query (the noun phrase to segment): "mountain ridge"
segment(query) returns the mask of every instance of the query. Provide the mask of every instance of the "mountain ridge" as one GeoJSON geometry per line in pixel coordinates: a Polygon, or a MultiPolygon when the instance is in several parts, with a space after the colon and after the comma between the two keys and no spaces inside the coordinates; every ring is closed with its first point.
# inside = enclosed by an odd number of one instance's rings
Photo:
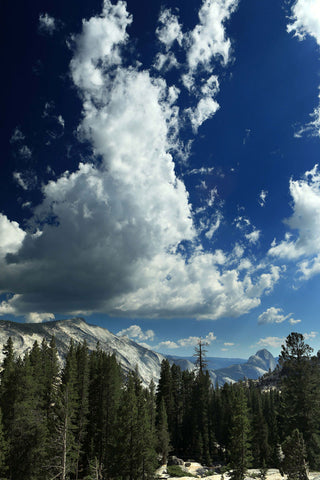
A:
{"type": "MultiPolygon", "coordinates": [[[[41,323],[22,323],[6,320],[0,320],[0,345],[4,345],[10,335],[12,339],[16,355],[21,357],[31,349],[36,339],[40,345],[44,337],[48,343],[53,335],[56,341],[60,363],[63,364],[64,357],[67,352],[71,338],[76,342],[86,341],[89,350],[94,350],[99,342],[101,348],[108,353],[116,355],[117,360],[125,373],[137,368],[144,385],[148,385],[152,379],[155,383],[159,380],[162,360],[168,358],[169,362],[179,365],[182,370],[195,370],[195,365],[191,361],[193,357],[166,356],[145,347],[125,336],[117,336],[105,328],[87,323],[81,316],[68,319],[57,320],[41,323]]],[[[257,379],[269,371],[275,369],[276,361],[269,351],[261,348],[256,354],[250,356],[248,360],[237,358],[208,357],[208,369],[213,383],[222,386],[225,382],[233,383],[244,378],[257,379]],[[225,365],[221,368],[209,368],[215,365],[225,365]],[[241,363],[230,363],[236,359],[241,363]]],[[[0,349],[0,364],[3,357],[2,349],[0,349]]]]}

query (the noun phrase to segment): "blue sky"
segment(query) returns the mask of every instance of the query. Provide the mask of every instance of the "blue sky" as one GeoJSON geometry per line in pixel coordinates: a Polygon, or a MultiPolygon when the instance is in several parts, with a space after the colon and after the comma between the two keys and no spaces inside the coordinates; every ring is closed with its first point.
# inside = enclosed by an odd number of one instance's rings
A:
{"type": "Polygon", "coordinates": [[[292,330],[302,332],[316,351],[320,348],[318,318],[320,303],[320,180],[319,157],[320,114],[319,90],[320,0],[238,0],[151,1],[57,2],[51,5],[36,1],[29,7],[11,1],[3,7],[0,44],[3,61],[0,199],[0,318],[19,321],[40,322],[77,315],[119,334],[124,334],[165,354],[190,355],[199,336],[207,339],[209,356],[245,357],[263,347],[278,355],[282,341],[292,330]]]}

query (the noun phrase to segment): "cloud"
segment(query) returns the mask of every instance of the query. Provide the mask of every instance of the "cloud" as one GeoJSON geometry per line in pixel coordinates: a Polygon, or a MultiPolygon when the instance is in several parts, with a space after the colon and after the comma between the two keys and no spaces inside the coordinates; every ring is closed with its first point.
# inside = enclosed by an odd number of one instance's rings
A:
{"type": "Polygon", "coordinates": [[[38,25],[39,32],[44,33],[48,33],[46,34],[52,35],[57,28],[57,23],[54,17],[50,16],[48,13],[44,13],[39,15],[39,27],[38,25]]]}
{"type": "Polygon", "coordinates": [[[320,6],[318,2],[314,0],[297,0],[292,8],[292,12],[291,23],[287,25],[287,30],[289,33],[293,32],[301,41],[308,35],[313,36],[320,46],[320,6]]]}
{"type": "MultiPolygon", "coordinates": [[[[266,311],[259,315],[258,320],[258,324],[266,324],[281,323],[283,322],[292,316],[292,314],[284,315],[281,313],[283,309],[279,308],[271,307],[266,310],[266,311]]],[[[292,319],[290,319],[294,322],[297,322],[292,319]]]]}
{"type": "Polygon", "coordinates": [[[232,342],[226,342],[225,341],[224,346],[229,346],[227,347],[232,346],[236,345],[232,342]]]}
{"type": "Polygon", "coordinates": [[[0,213],[0,263],[2,258],[4,258],[6,254],[14,253],[18,251],[22,244],[25,237],[26,233],[20,228],[18,223],[14,221],[10,221],[4,214],[0,213]]]}
{"type": "MultiPolygon", "coordinates": [[[[184,338],[174,341],[176,342],[170,341],[165,341],[161,342],[155,347],[153,348],[159,349],[163,348],[168,349],[177,349],[183,347],[194,347],[198,345],[200,338],[201,337],[193,336],[189,336],[188,338],[184,338]]],[[[203,339],[202,337],[203,344],[208,345],[209,345],[214,341],[215,341],[217,337],[215,336],[213,332],[209,332],[203,339]]]]}
{"type": "Polygon", "coordinates": [[[260,230],[254,229],[253,229],[251,233],[245,234],[245,238],[250,242],[248,243],[256,244],[258,241],[260,237],[260,230]]]}
{"type": "Polygon", "coordinates": [[[181,46],[183,38],[183,34],[177,16],[173,14],[170,9],[165,9],[160,13],[159,20],[160,25],[156,31],[157,36],[161,43],[165,45],[167,51],[170,49],[175,41],[181,46]]]}
{"type": "Polygon", "coordinates": [[[280,348],[285,341],[285,338],[277,337],[270,337],[272,336],[269,337],[261,338],[257,343],[258,346],[261,346],[275,348],[280,348]]]}
{"type": "Polygon", "coordinates": [[[14,172],[13,174],[13,178],[16,180],[20,187],[24,189],[24,190],[28,190],[28,186],[27,182],[23,179],[22,174],[19,172],[14,172]]]}
{"type": "Polygon", "coordinates": [[[309,333],[304,333],[303,336],[305,340],[315,339],[318,334],[318,332],[312,331],[309,333]]]}
{"type": "MultiPolygon", "coordinates": [[[[70,66],[71,76],[82,102],[82,117],[78,129],[78,139],[90,143],[96,163],[82,163],[72,172],[67,171],[42,186],[43,201],[33,208],[31,217],[26,224],[26,232],[5,217],[6,227],[16,234],[14,248],[4,242],[0,271],[0,292],[17,292],[6,304],[16,314],[51,312],[74,314],[96,312],[125,317],[187,317],[214,320],[225,316],[237,317],[260,305],[261,296],[272,291],[281,274],[280,267],[270,265],[262,271],[254,266],[244,269],[250,262],[245,257],[245,248],[237,245],[230,255],[220,250],[205,252],[201,244],[202,229],[197,227],[185,185],[175,172],[174,154],[178,155],[181,144],[179,134],[184,125],[179,109],[179,90],[174,86],[168,86],[164,78],[155,77],[135,61],[130,67],[121,60],[131,44],[126,30],[132,20],[124,2],[113,3],[105,0],[102,14],[83,21],[82,32],[73,38],[73,56],[70,66]]],[[[190,40],[189,47],[194,49],[191,65],[197,65],[195,43],[208,34],[211,22],[223,23],[237,2],[205,2],[201,15],[199,35],[190,40]],[[213,18],[216,11],[221,14],[219,18],[213,18]]],[[[226,52],[225,36],[215,27],[221,42],[210,42],[211,54],[226,52]]],[[[201,82],[201,96],[209,95],[216,82],[208,72],[209,79],[201,82]]],[[[202,64],[209,68],[206,51],[202,64]]]]}
{"type": "Polygon", "coordinates": [[[163,348],[168,349],[175,349],[179,348],[179,345],[172,341],[165,341],[161,342],[154,348],[159,349],[163,348]]]}
{"type": "Polygon", "coordinates": [[[226,38],[224,26],[225,21],[228,20],[237,7],[239,1],[235,0],[228,0],[224,1],[218,0],[204,0],[199,12],[199,22],[194,29],[188,36],[188,43],[187,60],[190,71],[193,75],[200,65],[203,69],[211,70],[212,62],[216,57],[220,57],[225,64],[229,61],[231,44],[230,40],[226,38]]]}
{"type": "Polygon", "coordinates": [[[30,148],[26,145],[24,145],[19,148],[18,152],[20,156],[21,157],[25,159],[30,159],[32,156],[32,152],[30,148]]]}
{"type": "Polygon", "coordinates": [[[27,322],[34,323],[41,323],[46,321],[50,321],[55,319],[55,315],[52,313],[44,313],[30,312],[30,313],[26,315],[26,318],[27,322]]]}
{"type": "Polygon", "coordinates": [[[300,321],[302,320],[296,319],[298,320],[293,319],[289,319],[289,323],[292,325],[294,325],[302,322],[300,321]]]}
{"type": "Polygon", "coordinates": [[[16,127],[10,139],[10,143],[23,142],[25,140],[25,136],[22,132],[19,127],[16,127]]]}
{"type": "MultiPolygon", "coordinates": [[[[301,41],[305,39],[308,35],[314,38],[319,46],[320,44],[320,8],[319,3],[315,0],[297,0],[294,4],[292,8],[291,22],[287,26],[288,33],[293,33],[301,41]]],[[[314,110],[311,116],[313,120],[304,126],[303,126],[293,135],[298,138],[305,134],[308,134],[312,136],[320,136],[320,103],[314,110]]]]}
{"type": "Polygon", "coordinates": [[[315,165],[313,169],[306,172],[301,180],[290,180],[290,191],[293,201],[292,207],[294,212],[291,217],[285,220],[285,224],[296,234],[287,233],[284,240],[278,243],[274,240],[269,251],[269,255],[290,260],[296,260],[302,257],[308,257],[297,264],[302,278],[306,279],[320,272],[320,246],[319,242],[320,230],[320,175],[318,171],[318,165],[315,165]]]}
{"type": "Polygon", "coordinates": [[[142,331],[141,327],[137,325],[131,325],[131,326],[118,332],[117,335],[120,336],[127,336],[130,338],[132,338],[140,340],[149,340],[153,341],[154,339],[155,334],[153,330],[142,331]]]}
{"type": "Polygon", "coordinates": [[[265,205],[266,199],[268,195],[268,191],[266,190],[261,190],[259,197],[259,205],[262,207],[266,206],[265,205]]]}

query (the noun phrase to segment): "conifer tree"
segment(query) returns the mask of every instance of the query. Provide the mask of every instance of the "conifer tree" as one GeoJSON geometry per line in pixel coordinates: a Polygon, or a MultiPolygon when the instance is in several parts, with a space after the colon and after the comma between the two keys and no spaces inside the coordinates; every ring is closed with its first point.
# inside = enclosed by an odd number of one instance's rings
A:
{"type": "Polygon", "coordinates": [[[302,434],[296,428],[292,433],[292,435],[287,437],[285,441],[283,442],[282,447],[284,458],[282,466],[283,470],[288,476],[288,480],[308,480],[307,470],[306,463],[306,451],[304,442],[302,434]]]}
{"type": "Polygon", "coordinates": [[[4,434],[2,418],[2,413],[0,409],[0,477],[1,479],[5,479],[7,478],[8,468],[7,463],[8,447],[8,443],[6,439],[4,434]]]}
{"type": "Polygon", "coordinates": [[[167,416],[165,406],[164,399],[162,398],[158,415],[157,428],[158,444],[158,448],[157,450],[161,457],[161,461],[162,465],[167,463],[168,456],[170,449],[170,438],[168,429],[167,416]]]}
{"type": "Polygon", "coordinates": [[[66,358],[66,362],[62,374],[61,383],[54,409],[55,434],[52,440],[52,449],[51,453],[52,463],[52,470],[55,476],[61,480],[66,480],[70,474],[75,472],[76,468],[77,449],[75,437],[77,428],[76,420],[78,400],[77,391],[77,369],[75,349],[73,341],[71,341],[66,358]]]}
{"type": "Polygon", "coordinates": [[[233,407],[232,424],[230,434],[230,467],[232,471],[230,476],[231,480],[243,480],[248,467],[250,466],[251,460],[250,441],[249,443],[250,435],[250,428],[248,414],[247,402],[243,385],[239,384],[233,407]]]}
{"type": "Polygon", "coordinates": [[[290,435],[293,430],[298,429],[302,434],[306,444],[307,458],[311,468],[320,468],[320,457],[319,453],[320,441],[318,419],[320,415],[320,406],[319,402],[320,394],[320,376],[319,367],[316,361],[311,358],[312,347],[305,343],[303,335],[295,332],[293,332],[287,337],[279,358],[279,361],[282,367],[281,393],[282,405],[282,422],[283,430],[286,435],[290,435]]]}

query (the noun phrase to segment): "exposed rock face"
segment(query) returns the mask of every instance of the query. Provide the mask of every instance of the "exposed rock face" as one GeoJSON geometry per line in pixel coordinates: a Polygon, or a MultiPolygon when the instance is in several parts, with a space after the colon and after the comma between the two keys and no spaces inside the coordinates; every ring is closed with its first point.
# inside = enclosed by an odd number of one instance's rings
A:
{"type": "MultiPolygon", "coordinates": [[[[40,345],[44,337],[49,342],[52,336],[55,336],[60,360],[62,365],[71,339],[78,343],[86,340],[89,350],[94,350],[99,342],[101,348],[110,354],[114,353],[124,372],[128,372],[137,368],[144,385],[149,385],[152,378],[156,384],[160,376],[161,362],[166,357],[144,347],[126,337],[119,337],[104,328],[86,323],[84,319],[78,317],[72,319],[42,323],[22,323],[0,320],[0,363],[3,356],[1,346],[6,343],[9,336],[11,336],[14,344],[16,355],[23,357],[26,352],[30,351],[36,339],[40,345]]],[[[245,362],[240,359],[238,363],[214,370],[210,367],[219,363],[225,365],[233,359],[226,359],[212,358],[211,364],[208,360],[208,368],[214,385],[217,381],[220,386],[226,382],[232,383],[244,378],[257,379],[276,366],[276,361],[269,351],[264,349],[259,351],[245,362]]],[[[169,357],[170,363],[175,363],[183,369],[194,370],[194,365],[189,358],[169,357]]]]}
{"type": "MultiPolygon", "coordinates": [[[[106,329],[86,323],[82,318],[74,318],[69,320],[55,321],[38,324],[32,323],[19,323],[1,320],[0,323],[0,346],[6,343],[9,336],[11,336],[14,344],[16,355],[21,357],[32,348],[33,343],[37,340],[40,345],[44,337],[49,342],[54,334],[58,350],[60,362],[62,364],[71,339],[78,343],[86,340],[89,350],[94,350],[99,342],[100,348],[111,354],[115,354],[123,370],[127,372],[136,368],[145,385],[148,385],[152,379],[157,382],[160,375],[161,362],[165,357],[160,354],[147,349],[138,344],[126,337],[119,337],[113,334],[106,329]]],[[[0,349],[0,361],[2,361],[2,349],[0,349]]]]}
{"type": "Polygon", "coordinates": [[[214,384],[217,383],[221,386],[225,383],[233,383],[240,380],[247,379],[257,379],[269,371],[275,369],[277,363],[275,359],[269,351],[265,349],[262,349],[248,359],[248,361],[242,364],[237,364],[221,369],[210,371],[211,378],[214,384]]]}

